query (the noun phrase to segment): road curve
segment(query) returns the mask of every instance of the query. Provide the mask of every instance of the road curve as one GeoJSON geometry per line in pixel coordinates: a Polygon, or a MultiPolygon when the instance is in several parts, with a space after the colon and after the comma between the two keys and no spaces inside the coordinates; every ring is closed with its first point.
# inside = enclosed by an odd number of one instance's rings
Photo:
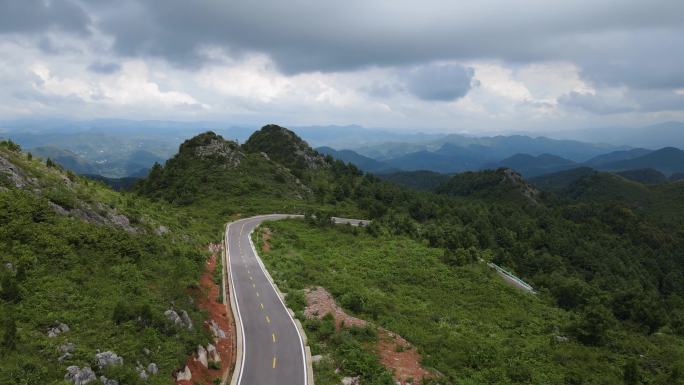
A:
{"type": "MultiPolygon", "coordinates": [[[[255,250],[250,238],[252,231],[264,221],[291,218],[302,218],[302,215],[272,214],[241,219],[228,224],[225,233],[226,257],[223,264],[228,265],[230,294],[238,330],[238,355],[231,385],[308,385],[305,338],[297,327],[295,322],[276,290],[255,250]]],[[[333,222],[337,224],[349,224],[353,226],[367,226],[369,221],[356,219],[333,217],[333,222]]]]}
{"type": "Polygon", "coordinates": [[[230,291],[234,301],[238,320],[236,324],[242,337],[242,352],[238,351],[238,357],[232,383],[236,385],[307,385],[307,379],[304,340],[286,307],[268,278],[250,240],[250,233],[263,221],[282,219],[293,216],[275,214],[248,218],[236,221],[227,225],[225,237],[229,270],[230,291]]]}

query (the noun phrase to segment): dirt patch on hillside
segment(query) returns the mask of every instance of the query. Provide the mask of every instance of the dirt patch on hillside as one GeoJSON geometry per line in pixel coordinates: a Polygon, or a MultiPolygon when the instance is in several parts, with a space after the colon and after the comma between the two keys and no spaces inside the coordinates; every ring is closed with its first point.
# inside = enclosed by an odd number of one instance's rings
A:
{"type": "MultiPolygon", "coordinates": [[[[423,379],[433,375],[420,365],[421,356],[411,344],[400,336],[383,328],[378,328],[378,342],[376,348],[382,364],[393,372],[393,379],[403,385],[410,383],[415,384],[421,384],[423,379]]],[[[321,287],[316,287],[306,291],[307,306],[304,312],[306,317],[312,317],[322,318],[327,314],[333,315],[337,329],[341,327],[357,326],[361,327],[367,325],[367,321],[351,316],[338,306],[331,294],[321,287]]]]}
{"type": "Polygon", "coordinates": [[[271,230],[268,228],[263,228],[261,232],[262,245],[261,248],[263,253],[267,253],[271,251],[271,246],[269,242],[271,238],[271,230]]]}
{"type": "Polygon", "coordinates": [[[197,358],[196,354],[187,359],[186,364],[192,375],[191,380],[176,381],[178,385],[212,385],[215,378],[221,378],[234,366],[235,360],[236,337],[234,323],[228,300],[224,300],[228,305],[218,302],[222,288],[220,284],[215,283],[213,279],[214,272],[217,267],[217,262],[221,255],[221,245],[211,244],[208,249],[213,253],[207,261],[200,282],[200,289],[196,293],[196,300],[200,309],[206,310],[209,316],[203,326],[214,335],[213,343],[220,357],[220,369],[210,369],[204,366],[197,358]]]}

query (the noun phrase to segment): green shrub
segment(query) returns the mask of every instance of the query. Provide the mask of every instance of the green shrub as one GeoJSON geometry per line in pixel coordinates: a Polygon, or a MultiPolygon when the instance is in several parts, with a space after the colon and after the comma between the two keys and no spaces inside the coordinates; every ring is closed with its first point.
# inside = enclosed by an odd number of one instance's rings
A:
{"type": "Polygon", "coordinates": [[[286,302],[287,306],[295,312],[303,312],[307,304],[306,298],[303,290],[290,290],[287,294],[286,298],[286,302]]]}

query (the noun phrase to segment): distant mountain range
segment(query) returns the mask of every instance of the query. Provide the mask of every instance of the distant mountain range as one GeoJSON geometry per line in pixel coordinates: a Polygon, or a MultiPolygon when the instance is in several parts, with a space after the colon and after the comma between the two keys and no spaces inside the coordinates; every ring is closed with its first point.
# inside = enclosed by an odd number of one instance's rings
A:
{"type": "MultiPolygon", "coordinates": [[[[584,166],[600,170],[619,171],[653,169],[667,176],[682,171],[681,151],[673,147],[666,150],[650,144],[667,142],[671,145],[684,147],[684,123],[671,122],[642,128],[603,129],[594,133],[595,143],[562,138],[536,137],[521,135],[477,137],[458,134],[438,134],[404,133],[389,129],[370,129],[355,125],[343,126],[319,126],[297,127],[294,131],[324,154],[355,164],[363,170],[377,174],[425,170],[447,174],[473,170],[492,169],[503,167],[513,168],[527,178],[584,166]],[[638,143],[638,148],[628,147],[638,143]]],[[[187,138],[209,129],[237,142],[243,141],[255,130],[251,126],[228,126],[215,122],[183,122],[108,120],[84,121],[26,121],[0,122],[0,137],[9,137],[35,155],[51,159],[80,174],[96,174],[111,178],[118,178],[143,174],[156,162],[162,163],[175,153],[180,143],[187,138]]],[[[576,131],[575,138],[589,138],[587,131],[576,131]]]]}
{"type": "MultiPolygon", "coordinates": [[[[381,161],[362,155],[350,150],[337,151],[330,148],[319,148],[322,152],[344,161],[354,163],[365,171],[382,174],[394,171],[416,171],[423,170],[447,174],[486,169],[510,168],[528,178],[586,166],[596,170],[620,172],[649,169],[662,174],[664,179],[673,174],[684,171],[684,151],[669,146],[655,151],[641,148],[613,151],[593,157],[583,162],[577,162],[554,154],[544,153],[537,155],[519,153],[497,161],[491,161],[487,154],[492,152],[485,147],[476,152],[472,147],[462,149],[453,144],[447,143],[434,152],[428,151],[414,152],[394,158],[381,161]]],[[[653,182],[658,178],[651,173],[650,180],[642,171],[641,176],[653,182]]],[[[637,174],[625,173],[636,177],[637,174]]]]}
{"type": "Polygon", "coordinates": [[[379,173],[398,171],[399,170],[393,168],[384,162],[373,159],[359,154],[351,150],[336,150],[330,147],[324,146],[315,149],[322,154],[331,156],[336,159],[340,160],[347,163],[351,163],[363,170],[368,172],[379,173]]]}

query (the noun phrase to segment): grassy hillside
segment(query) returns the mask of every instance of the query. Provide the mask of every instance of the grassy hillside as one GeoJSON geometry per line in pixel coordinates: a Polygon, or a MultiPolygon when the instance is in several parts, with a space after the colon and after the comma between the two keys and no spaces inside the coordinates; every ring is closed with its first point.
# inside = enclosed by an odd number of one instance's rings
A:
{"type": "MultiPolygon", "coordinates": [[[[262,254],[264,261],[281,287],[295,298],[298,290],[314,285],[323,286],[333,293],[339,303],[350,312],[400,334],[418,347],[424,358],[423,364],[442,373],[446,382],[462,384],[620,384],[634,357],[643,354],[638,365],[643,383],[681,383],[671,369],[672,362],[684,363],[684,349],[679,338],[665,334],[645,336],[618,329],[611,329],[608,345],[600,348],[582,344],[577,337],[583,328],[597,329],[607,327],[599,322],[601,311],[594,311],[592,322],[553,306],[554,300],[549,294],[531,295],[508,286],[482,263],[476,261],[477,256],[490,259],[492,251],[472,249],[470,262],[459,265],[451,264],[442,249],[429,247],[422,243],[403,236],[384,235],[380,238],[369,235],[365,230],[345,227],[315,226],[302,221],[290,220],[264,224],[273,231],[270,239],[271,251],[262,254]]],[[[345,375],[360,374],[349,370],[349,358],[323,345],[313,344],[314,353],[327,353],[338,359],[345,375]]],[[[362,377],[363,383],[382,383],[382,375],[362,377]]],[[[317,375],[327,379],[335,377],[319,366],[317,375]]]]}
{"type": "MultiPolygon", "coordinates": [[[[177,156],[152,170],[147,180],[138,185],[139,192],[182,208],[217,229],[230,216],[277,211],[286,212],[318,211],[318,219],[332,213],[375,219],[361,238],[379,249],[363,258],[383,264],[379,265],[350,257],[331,266],[316,265],[327,261],[320,256],[362,251],[365,244],[341,243],[342,235],[334,233],[321,242],[302,228],[291,234],[293,252],[279,257],[304,255],[309,241],[316,246],[310,250],[313,262],[297,257],[289,266],[272,266],[289,282],[325,284],[342,300],[346,290],[340,282],[354,282],[349,286],[362,291],[356,298],[348,296],[348,308],[397,329],[429,353],[425,360],[452,379],[478,383],[616,383],[625,372],[639,376],[647,383],[673,383],[682,382],[682,360],[678,347],[684,334],[684,222],[684,191],[680,182],[648,187],[613,174],[595,173],[572,175],[555,194],[543,194],[510,169],[465,173],[452,176],[433,193],[415,191],[362,174],[357,168],[318,154],[292,132],[279,126],[267,126],[253,135],[242,148],[209,132],[183,143],[177,156]],[[422,273],[424,267],[441,280],[442,269],[473,273],[480,284],[473,286],[472,307],[482,306],[500,290],[474,260],[484,255],[530,282],[541,293],[539,305],[529,304],[530,317],[519,321],[535,332],[521,342],[504,332],[505,340],[527,352],[519,357],[502,345],[488,345],[477,338],[498,338],[472,332],[472,339],[459,339],[460,328],[435,340],[401,325],[402,315],[424,307],[406,292],[385,291],[396,282],[410,282],[417,293],[437,285],[442,298],[455,291],[456,283],[443,284],[422,273]],[[548,350],[549,328],[555,325],[571,338],[570,351],[548,350]],[[452,338],[465,346],[472,341],[490,347],[476,350],[477,363],[466,353],[452,357],[450,351],[459,351],[457,345],[445,345],[452,338]],[[385,259],[386,246],[408,263],[406,271],[397,260],[385,259]],[[425,266],[413,264],[404,249],[425,257],[425,266]],[[371,308],[352,307],[364,302],[367,294],[371,308]],[[543,314],[558,314],[550,322],[543,314]],[[375,274],[379,271],[388,274],[390,280],[375,274]],[[606,374],[593,379],[587,373],[606,374]],[[530,365],[519,361],[529,356],[530,365]],[[523,368],[522,374],[508,371],[523,368]],[[392,275],[394,270],[402,272],[401,276],[392,275]],[[436,259],[445,266],[432,264],[436,259]],[[410,306],[400,306],[404,299],[410,306]]],[[[425,324],[421,314],[404,322],[431,330],[425,324]]],[[[456,312],[465,304],[453,302],[443,311],[456,312]]],[[[523,332],[504,322],[499,327],[523,332]]],[[[473,320],[485,317],[484,313],[472,313],[473,320]]],[[[514,296],[501,301],[518,303],[514,296]]]]}
{"type": "Polygon", "coordinates": [[[3,142],[0,146],[0,316],[0,384],[63,384],[67,366],[91,367],[98,375],[104,375],[125,384],[171,384],[171,373],[180,367],[189,352],[210,339],[200,327],[204,316],[197,309],[187,289],[197,282],[205,257],[199,248],[211,235],[200,235],[202,228],[169,205],[115,192],[100,184],[63,171],[53,164],[29,158],[10,142],[3,142]],[[167,309],[186,310],[196,326],[191,329],[176,327],[165,318],[164,313],[167,309]],[[123,358],[123,364],[101,369],[96,365],[95,354],[99,351],[114,351],[123,358]],[[146,368],[151,363],[158,365],[159,373],[144,381],[138,376],[136,361],[146,368]],[[54,337],[49,336],[49,330],[63,323],[70,329],[54,337]]]}

